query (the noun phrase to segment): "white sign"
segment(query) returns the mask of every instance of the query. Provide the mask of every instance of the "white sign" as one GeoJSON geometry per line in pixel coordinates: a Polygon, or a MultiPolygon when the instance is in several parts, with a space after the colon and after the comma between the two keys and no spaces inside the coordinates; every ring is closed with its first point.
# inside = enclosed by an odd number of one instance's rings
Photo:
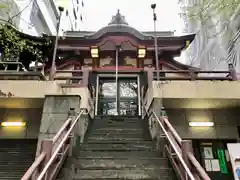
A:
{"type": "Polygon", "coordinates": [[[206,171],[212,171],[212,169],[211,160],[205,160],[205,167],[206,171]]]}
{"type": "Polygon", "coordinates": [[[213,159],[212,161],[211,159],[212,171],[220,171],[220,169],[219,160],[217,159],[213,159]]]}
{"type": "Polygon", "coordinates": [[[229,153],[232,166],[234,177],[235,180],[239,180],[239,178],[236,172],[238,167],[239,169],[240,167],[240,163],[238,163],[238,159],[240,156],[240,143],[228,143],[227,145],[229,153]]]}
{"type": "Polygon", "coordinates": [[[212,148],[210,147],[204,147],[204,153],[205,159],[213,159],[213,155],[212,148]]]}

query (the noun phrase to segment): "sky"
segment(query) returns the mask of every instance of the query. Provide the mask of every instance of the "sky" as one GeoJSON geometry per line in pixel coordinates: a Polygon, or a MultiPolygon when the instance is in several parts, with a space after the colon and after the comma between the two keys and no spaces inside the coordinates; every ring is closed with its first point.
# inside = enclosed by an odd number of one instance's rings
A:
{"type": "Polygon", "coordinates": [[[179,0],[84,0],[83,19],[82,30],[97,30],[107,25],[115,14],[117,13],[117,9],[119,9],[121,14],[125,16],[126,20],[129,24],[131,26],[141,31],[149,31],[153,30],[153,15],[151,7],[152,2],[157,4],[156,10],[157,18],[157,31],[174,30],[178,32],[182,30],[181,21],[178,15],[179,9],[177,2],[179,0]]]}

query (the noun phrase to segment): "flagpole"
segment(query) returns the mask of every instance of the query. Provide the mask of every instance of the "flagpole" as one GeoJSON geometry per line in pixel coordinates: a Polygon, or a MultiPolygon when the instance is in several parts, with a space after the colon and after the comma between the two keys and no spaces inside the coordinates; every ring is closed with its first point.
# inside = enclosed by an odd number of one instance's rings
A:
{"type": "Polygon", "coordinates": [[[58,44],[59,34],[60,29],[60,25],[62,14],[62,13],[64,10],[64,8],[63,7],[59,7],[59,14],[60,12],[58,19],[56,30],[56,34],[55,41],[54,49],[53,53],[52,64],[50,73],[49,80],[53,81],[55,76],[56,70],[56,57],[58,44]]]}
{"type": "Polygon", "coordinates": [[[154,43],[155,51],[155,55],[156,69],[157,81],[159,81],[159,67],[158,54],[158,50],[157,37],[156,26],[157,16],[155,11],[156,5],[157,4],[152,4],[151,7],[153,10],[153,14],[154,30],[154,43]]]}
{"type": "Polygon", "coordinates": [[[116,63],[115,76],[116,80],[115,78],[116,82],[116,108],[117,114],[115,115],[118,115],[118,52],[119,54],[118,50],[119,52],[119,48],[120,47],[116,46],[116,56],[115,60],[116,58],[116,63]]]}

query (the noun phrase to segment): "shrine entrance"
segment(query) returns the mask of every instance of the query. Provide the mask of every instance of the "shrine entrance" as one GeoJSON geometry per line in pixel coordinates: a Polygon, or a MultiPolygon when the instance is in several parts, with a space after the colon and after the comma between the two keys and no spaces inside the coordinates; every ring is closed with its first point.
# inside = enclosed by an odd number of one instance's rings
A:
{"type": "Polygon", "coordinates": [[[111,77],[98,77],[97,82],[98,80],[97,86],[98,86],[97,90],[96,101],[96,109],[95,114],[98,115],[112,115],[131,116],[135,116],[140,115],[139,100],[139,89],[138,76],[132,77],[123,77],[119,76],[116,83],[116,79],[113,74],[113,76],[111,77]]]}

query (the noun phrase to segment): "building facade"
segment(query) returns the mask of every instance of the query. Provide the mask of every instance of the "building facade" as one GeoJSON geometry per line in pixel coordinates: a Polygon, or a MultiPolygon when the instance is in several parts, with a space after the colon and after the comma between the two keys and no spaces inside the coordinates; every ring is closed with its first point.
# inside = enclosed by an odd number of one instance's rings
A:
{"type": "Polygon", "coordinates": [[[20,23],[19,27],[20,31],[21,31],[27,34],[37,36],[42,36],[42,34],[52,35],[56,34],[56,25],[57,21],[58,13],[53,1],[31,0],[15,0],[15,1],[19,8],[21,12],[19,16],[20,18],[20,23]]]}
{"type": "Polygon", "coordinates": [[[61,32],[59,33],[63,33],[67,31],[80,31],[83,21],[83,10],[84,4],[83,0],[63,1],[65,0],[55,0],[55,5],[64,7],[64,11],[62,15],[60,28],[61,32]]]}
{"type": "MultiPolygon", "coordinates": [[[[85,141],[85,133],[96,133],[95,129],[87,130],[94,121],[100,123],[114,117],[117,123],[104,127],[98,131],[108,134],[109,129],[119,129],[122,134],[119,119],[124,119],[123,124],[131,121],[131,118],[137,118],[136,124],[141,122],[145,123],[143,127],[161,151],[165,152],[171,163],[171,167],[177,176],[185,177],[186,173],[190,177],[205,177],[204,180],[233,180],[233,173],[231,163],[228,157],[227,143],[236,143],[239,138],[238,130],[240,125],[238,120],[240,103],[240,86],[232,66],[226,71],[219,72],[205,71],[175,61],[174,57],[180,54],[194,39],[195,35],[173,36],[171,32],[157,32],[157,39],[159,52],[157,63],[155,57],[154,32],[141,32],[129,25],[124,17],[118,11],[109,24],[95,32],[75,31],[70,31],[65,34],[64,39],[60,39],[54,66],[52,66],[51,56],[47,57],[41,72],[33,71],[13,71],[14,63],[2,62],[0,81],[0,100],[1,114],[0,143],[7,139],[14,139],[23,142],[27,139],[33,139],[37,150],[38,173],[45,170],[41,167],[48,168],[52,156],[59,155],[50,167],[58,170],[48,171],[49,175],[58,172],[67,154],[71,142],[68,135],[77,136],[74,145],[85,141]],[[24,125],[16,131],[4,126],[11,124],[24,125]],[[74,108],[77,113],[84,111],[83,116],[76,114],[77,120],[70,121],[74,108]],[[210,73],[219,75],[215,77],[203,76],[210,73]],[[57,153],[60,149],[63,150],[61,154],[57,153]],[[73,127],[77,129],[73,134],[73,127]],[[50,74],[53,79],[48,79],[50,74]],[[9,66],[11,72],[7,71],[9,66]],[[69,127],[69,122],[73,122],[69,127]],[[213,164],[209,167],[209,162],[213,164]],[[61,143],[55,138],[60,139],[61,143]]],[[[125,142],[107,143],[99,139],[91,144],[82,144],[89,149],[80,153],[83,158],[90,158],[92,163],[93,158],[86,154],[93,150],[96,153],[108,153],[112,151],[117,152],[121,147],[120,159],[129,151],[133,151],[132,156],[143,153],[148,154],[152,152],[151,146],[146,152],[146,146],[141,147],[137,144],[126,146],[125,142]],[[139,153],[138,148],[144,148],[139,153]]],[[[131,179],[138,177],[144,179],[149,178],[153,175],[159,178],[162,170],[155,169],[153,174],[151,169],[138,170],[135,166],[128,175],[122,170],[109,170],[109,163],[106,167],[100,166],[108,172],[112,172],[114,177],[120,176],[131,179]]],[[[101,174],[102,170],[96,172],[93,168],[85,166],[79,171],[82,178],[96,176],[104,178],[106,174],[101,174]]],[[[27,63],[27,59],[21,59],[16,63],[17,67],[27,63]]],[[[28,38],[43,41],[43,37],[24,36],[28,38]]],[[[134,128],[126,130],[128,135],[140,129],[134,128]]],[[[77,170],[71,171],[75,176],[79,175],[77,170]]],[[[160,161],[164,157],[154,159],[160,161]]],[[[143,157],[137,156],[138,160],[143,157]]],[[[73,157],[78,156],[73,153],[73,157]]]]}
{"type": "MultiPolygon", "coordinates": [[[[187,25],[183,32],[196,33],[196,37],[194,41],[186,52],[187,64],[207,70],[222,70],[227,69],[229,63],[233,63],[235,68],[238,72],[240,71],[239,60],[239,52],[237,47],[239,46],[238,38],[239,36],[239,10],[240,6],[238,4],[230,9],[234,9],[234,12],[229,9],[224,9],[216,15],[211,16],[210,11],[214,14],[216,8],[212,10],[208,10],[207,14],[202,14],[202,20],[200,19],[200,15],[197,17],[189,17],[188,18],[189,14],[186,9],[192,9],[193,13],[197,14],[201,10],[195,7],[199,7],[204,5],[200,4],[206,1],[196,1],[192,0],[184,1],[179,1],[182,10],[181,14],[187,25]],[[222,14],[226,12],[230,12],[227,14],[222,14]],[[210,18],[206,17],[210,16],[210,18]]],[[[210,2],[209,1],[208,8],[209,9],[214,6],[214,3],[210,2]]]]}

